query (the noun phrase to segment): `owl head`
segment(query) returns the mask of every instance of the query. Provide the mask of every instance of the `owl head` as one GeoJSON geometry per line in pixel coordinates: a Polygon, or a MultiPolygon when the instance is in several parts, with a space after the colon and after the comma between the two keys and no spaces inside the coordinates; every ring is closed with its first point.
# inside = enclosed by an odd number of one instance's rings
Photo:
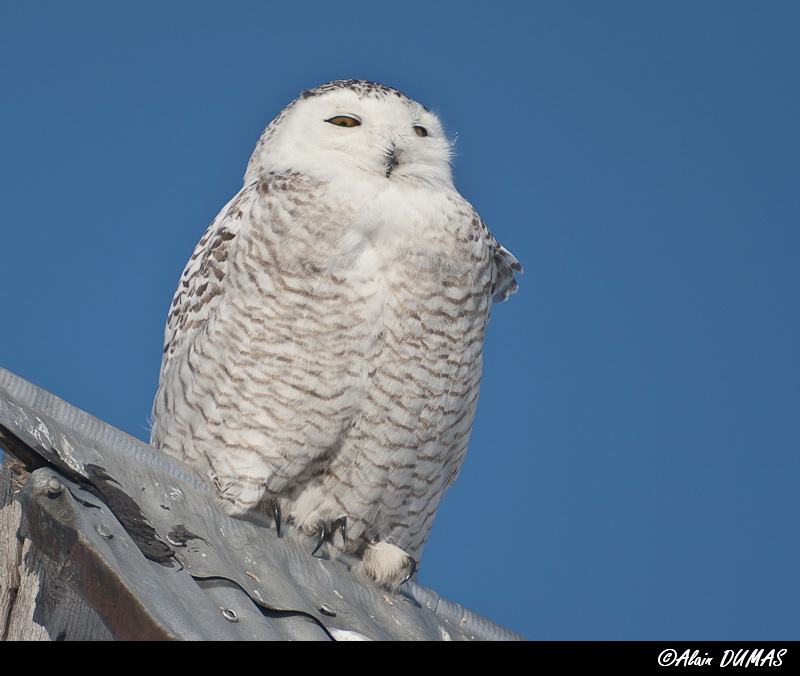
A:
{"type": "Polygon", "coordinates": [[[250,160],[245,177],[245,185],[257,180],[272,172],[299,172],[324,180],[347,178],[404,184],[452,186],[451,164],[452,144],[448,139],[438,118],[423,106],[395,89],[363,80],[339,80],[304,92],[278,115],[264,131],[250,160]]]}

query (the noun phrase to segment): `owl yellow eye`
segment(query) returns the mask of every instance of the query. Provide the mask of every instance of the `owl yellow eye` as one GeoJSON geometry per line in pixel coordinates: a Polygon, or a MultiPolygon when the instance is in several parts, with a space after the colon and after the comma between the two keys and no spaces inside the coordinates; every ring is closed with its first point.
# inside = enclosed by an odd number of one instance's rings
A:
{"type": "Polygon", "coordinates": [[[325,121],[338,126],[345,127],[353,127],[358,126],[362,123],[353,117],[341,115],[343,116],[336,116],[325,121]]]}
{"type": "Polygon", "coordinates": [[[413,128],[417,135],[421,137],[425,137],[428,136],[428,132],[426,128],[417,125],[413,127],[413,128]]]}

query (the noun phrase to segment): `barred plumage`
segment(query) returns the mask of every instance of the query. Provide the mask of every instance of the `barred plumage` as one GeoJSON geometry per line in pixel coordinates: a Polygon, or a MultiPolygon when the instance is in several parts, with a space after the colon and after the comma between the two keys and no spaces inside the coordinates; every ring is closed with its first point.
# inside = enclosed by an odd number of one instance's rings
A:
{"type": "Polygon", "coordinates": [[[452,186],[449,143],[436,116],[392,88],[363,81],[333,82],[305,93],[285,109],[265,130],[249,163],[243,189],[226,205],[201,239],[184,272],[169,315],[160,381],[153,412],[152,442],[164,452],[184,460],[212,479],[227,510],[236,516],[258,509],[292,522],[307,533],[326,533],[335,545],[362,558],[364,568],[379,584],[393,588],[412,573],[431,529],[438,504],[458,473],[467,447],[478,398],[484,334],[492,302],[505,299],[516,287],[513,271],[521,269],[515,258],[496,242],[469,203],[452,186]]]}

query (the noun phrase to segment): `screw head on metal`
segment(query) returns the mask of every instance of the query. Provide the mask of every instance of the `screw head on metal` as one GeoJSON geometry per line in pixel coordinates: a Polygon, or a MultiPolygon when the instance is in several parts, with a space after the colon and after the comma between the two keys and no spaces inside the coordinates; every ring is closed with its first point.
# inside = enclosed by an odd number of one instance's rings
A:
{"type": "Polygon", "coordinates": [[[53,476],[48,479],[46,486],[46,494],[51,497],[55,497],[61,494],[63,488],[63,484],[59,480],[59,479],[53,476]]]}

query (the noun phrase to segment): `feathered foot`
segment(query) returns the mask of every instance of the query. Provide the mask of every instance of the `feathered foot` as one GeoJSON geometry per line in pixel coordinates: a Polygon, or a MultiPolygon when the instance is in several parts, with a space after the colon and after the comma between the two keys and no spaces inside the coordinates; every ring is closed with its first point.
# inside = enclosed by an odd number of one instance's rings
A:
{"type": "Polygon", "coordinates": [[[383,541],[377,541],[367,546],[363,554],[361,565],[361,569],[380,586],[384,587],[392,591],[396,591],[400,585],[409,580],[416,573],[417,565],[416,560],[398,547],[383,541]]]}

